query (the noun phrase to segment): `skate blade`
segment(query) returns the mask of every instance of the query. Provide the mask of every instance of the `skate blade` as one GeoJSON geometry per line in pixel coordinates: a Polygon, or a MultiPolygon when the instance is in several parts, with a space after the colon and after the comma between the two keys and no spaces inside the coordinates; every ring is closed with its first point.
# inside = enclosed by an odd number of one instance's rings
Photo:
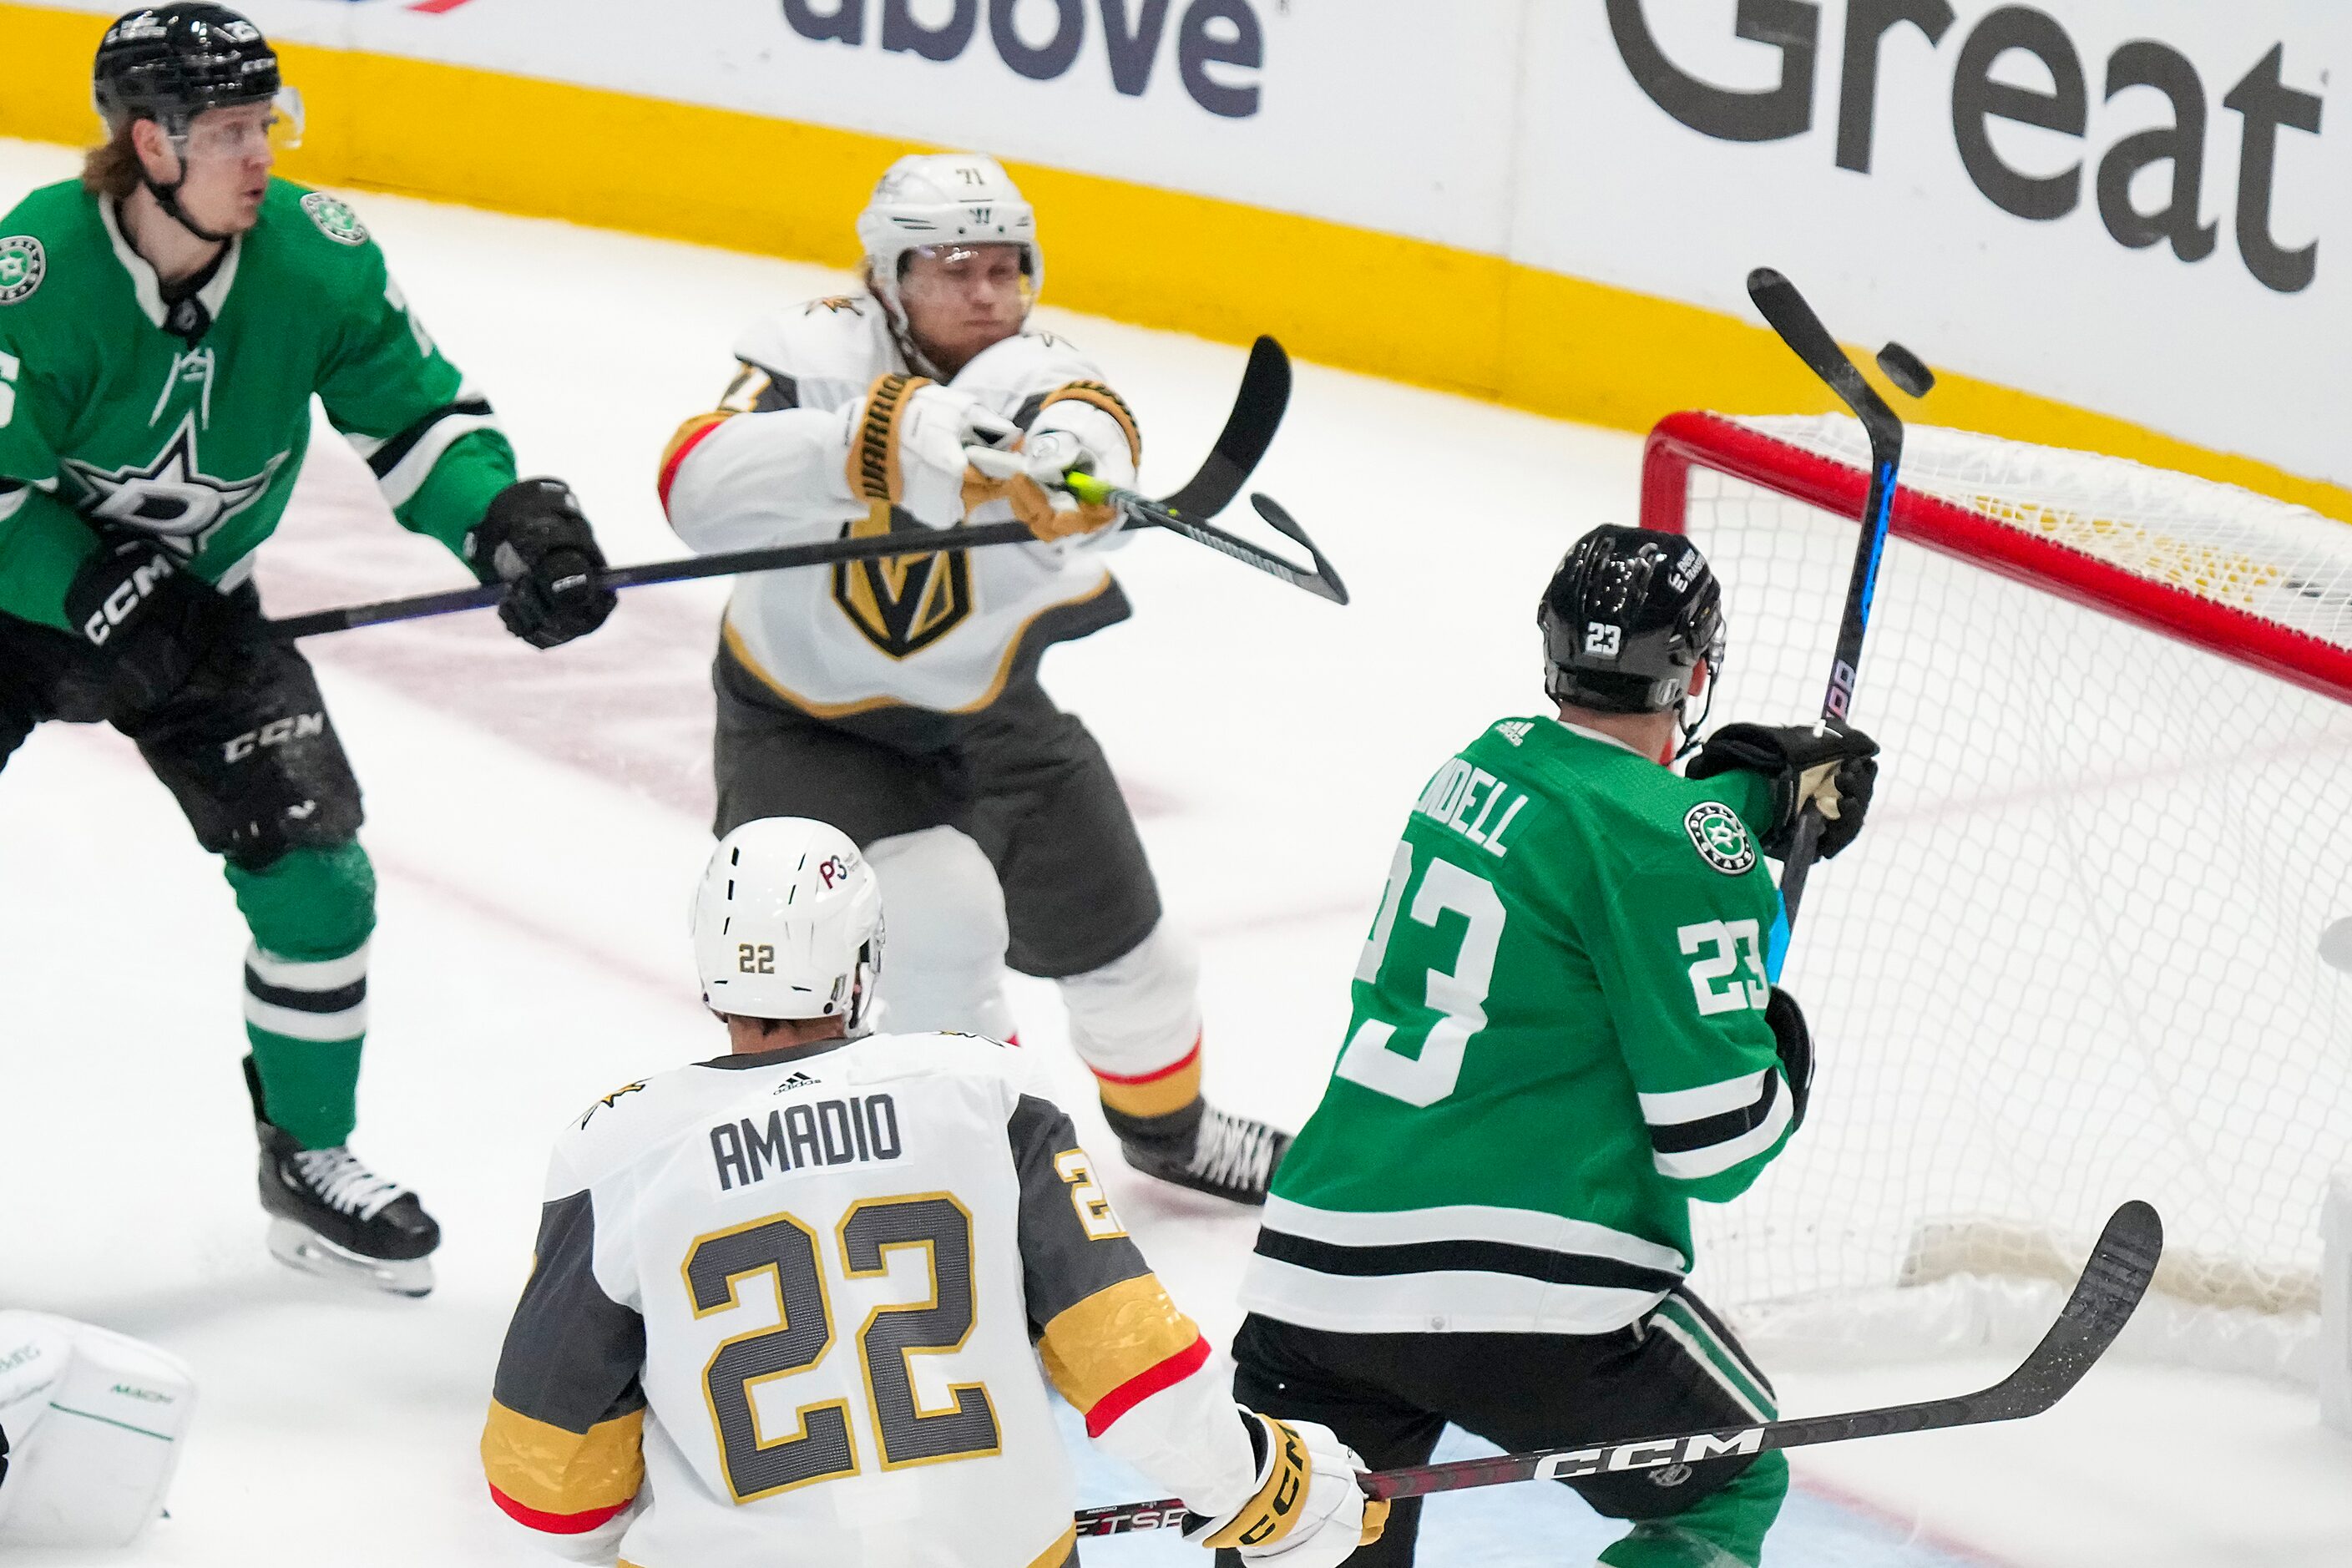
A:
{"type": "Polygon", "coordinates": [[[296,1269],[341,1283],[359,1285],[415,1299],[427,1295],[436,1284],[430,1258],[402,1260],[372,1258],[341,1247],[290,1219],[272,1218],[267,1238],[269,1252],[282,1263],[296,1269]]]}

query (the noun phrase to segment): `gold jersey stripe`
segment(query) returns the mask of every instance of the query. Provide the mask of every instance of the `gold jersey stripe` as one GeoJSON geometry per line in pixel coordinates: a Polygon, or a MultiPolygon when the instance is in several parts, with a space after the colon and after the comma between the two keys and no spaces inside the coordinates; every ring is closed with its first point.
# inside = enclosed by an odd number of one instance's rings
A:
{"type": "Polygon", "coordinates": [[[1197,1325],[1176,1307],[1156,1277],[1147,1272],[1100,1290],[1060,1312],[1047,1324],[1039,1349],[1044,1366],[1055,1386],[1082,1415],[1128,1382],[1191,1348],[1201,1336],[1197,1325]]]}
{"type": "Polygon", "coordinates": [[[1066,1528],[1060,1537],[1044,1552],[1033,1560],[1028,1568],[1061,1568],[1076,1560],[1076,1532],[1074,1524],[1066,1528]]]}
{"type": "Polygon", "coordinates": [[[581,1435],[517,1413],[493,1399],[479,1448],[487,1479],[501,1494],[531,1510],[551,1514],[572,1514],[625,1504],[636,1494],[643,1481],[642,1435],[644,1410],[596,1424],[581,1435]]]}

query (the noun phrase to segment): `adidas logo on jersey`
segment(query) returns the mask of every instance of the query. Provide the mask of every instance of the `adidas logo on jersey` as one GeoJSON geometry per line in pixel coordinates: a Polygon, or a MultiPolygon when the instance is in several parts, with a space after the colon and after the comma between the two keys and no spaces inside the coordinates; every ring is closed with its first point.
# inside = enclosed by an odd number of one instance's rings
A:
{"type": "Polygon", "coordinates": [[[1514,720],[1503,722],[1496,726],[1497,731],[1510,743],[1516,747],[1522,744],[1527,735],[1532,731],[1533,721],[1514,720]]]}
{"type": "Polygon", "coordinates": [[[820,1080],[802,1071],[795,1071],[778,1085],[772,1092],[781,1093],[817,1085],[820,1080]]]}

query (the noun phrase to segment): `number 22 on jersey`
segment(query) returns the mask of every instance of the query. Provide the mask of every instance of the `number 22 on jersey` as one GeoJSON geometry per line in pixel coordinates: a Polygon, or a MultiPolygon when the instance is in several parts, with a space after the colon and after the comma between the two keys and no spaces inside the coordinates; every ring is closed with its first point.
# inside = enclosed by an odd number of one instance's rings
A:
{"type": "Polygon", "coordinates": [[[1414,888],[1415,857],[1409,840],[1397,846],[1377,917],[1356,967],[1355,979],[1375,987],[1394,940],[1402,957],[1427,956],[1423,1002],[1435,1016],[1424,1025],[1366,1016],[1350,1035],[1336,1068],[1337,1076],[1416,1107],[1428,1107],[1454,1093],[1469,1042],[1488,1022],[1485,1009],[1507,914],[1491,882],[1452,861],[1433,855],[1414,888]],[[1442,945],[1439,920],[1449,911],[1466,921],[1457,952],[1449,955],[1431,949],[1442,945]],[[1404,934],[1397,931],[1401,912],[1410,923],[1404,934]]]}
{"type": "MultiPolygon", "coordinates": [[[[847,1399],[832,1399],[796,1409],[797,1432],[765,1436],[752,1402],[758,1385],[813,1369],[833,1346],[836,1331],[815,1233],[794,1216],[783,1214],[696,1238],[682,1267],[697,1319],[739,1308],[739,1286],[763,1273],[772,1279],[781,1321],[721,1342],[706,1366],[704,1384],[730,1490],[739,1504],[859,1470],[847,1399]]],[[[928,1300],[876,1306],[855,1338],[884,1469],[994,1454],[1000,1447],[996,1418],[985,1389],[978,1383],[950,1384],[947,1407],[927,1412],[915,1393],[910,1355],[959,1349],[975,1322],[971,1215],[950,1194],[934,1193],[861,1201],[852,1206],[836,1229],[844,1276],[852,1280],[887,1274],[891,1248],[920,1248],[932,1283],[928,1300]]]]}

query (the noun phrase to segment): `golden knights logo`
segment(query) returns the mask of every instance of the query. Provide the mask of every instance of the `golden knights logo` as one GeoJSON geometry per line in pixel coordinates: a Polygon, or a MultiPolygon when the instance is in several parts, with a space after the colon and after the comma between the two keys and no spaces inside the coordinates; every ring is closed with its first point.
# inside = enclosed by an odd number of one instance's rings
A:
{"type": "MultiPolygon", "coordinates": [[[[833,572],[833,597],[851,621],[874,646],[894,658],[903,658],[940,639],[969,617],[972,608],[969,556],[964,551],[951,550],[837,563],[833,572]]],[[[845,526],[843,537],[860,538],[921,528],[919,521],[884,502],[871,502],[868,515],[845,526]]]]}

